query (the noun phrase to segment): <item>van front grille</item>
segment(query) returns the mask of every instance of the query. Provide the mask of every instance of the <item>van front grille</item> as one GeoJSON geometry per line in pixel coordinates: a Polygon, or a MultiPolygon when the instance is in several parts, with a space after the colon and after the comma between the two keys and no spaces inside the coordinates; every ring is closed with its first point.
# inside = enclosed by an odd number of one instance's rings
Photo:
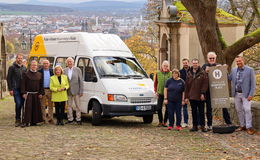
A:
{"type": "Polygon", "coordinates": [[[152,99],[153,98],[131,98],[130,101],[130,103],[135,103],[133,104],[140,103],[151,103],[152,99]]]}

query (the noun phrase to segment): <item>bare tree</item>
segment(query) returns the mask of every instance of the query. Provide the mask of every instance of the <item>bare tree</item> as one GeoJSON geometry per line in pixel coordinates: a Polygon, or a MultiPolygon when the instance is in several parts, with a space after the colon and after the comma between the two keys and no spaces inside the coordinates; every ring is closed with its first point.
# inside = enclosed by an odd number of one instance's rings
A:
{"type": "Polygon", "coordinates": [[[259,10],[259,2],[256,0],[219,0],[218,2],[218,6],[223,9],[227,12],[232,14],[242,19],[245,23],[245,28],[244,33],[245,35],[252,31],[253,31],[258,28],[259,28],[260,19],[259,10]]]}
{"type": "Polygon", "coordinates": [[[222,38],[221,33],[218,28],[218,24],[216,18],[217,0],[180,0],[187,9],[192,16],[194,20],[196,26],[197,32],[201,46],[203,55],[206,59],[207,52],[214,51],[218,54],[218,61],[221,63],[225,63],[230,66],[237,55],[238,55],[245,50],[260,42],[260,30],[259,28],[249,34],[246,35],[228,47],[222,38]]]}

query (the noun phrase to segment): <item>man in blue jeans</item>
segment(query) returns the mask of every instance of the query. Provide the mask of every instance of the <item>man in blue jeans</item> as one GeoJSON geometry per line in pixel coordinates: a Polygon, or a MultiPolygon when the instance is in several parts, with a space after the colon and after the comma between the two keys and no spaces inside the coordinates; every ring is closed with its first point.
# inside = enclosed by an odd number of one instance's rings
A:
{"type": "Polygon", "coordinates": [[[16,121],[15,122],[15,126],[17,127],[21,125],[21,111],[24,101],[21,94],[21,84],[22,74],[26,71],[26,67],[23,64],[23,55],[21,54],[17,54],[16,56],[16,60],[13,64],[13,65],[9,67],[7,77],[8,89],[11,96],[14,96],[15,106],[15,111],[16,115],[15,117],[16,121]]]}
{"type": "MultiPolygon", "coordinates": [[[[185,58],[183,60],[182,58],[183,68],[179,71],[180,73],[180,77],[184,82],[186,81],[187,73],[188,72],[190,68],[189,63],[189,59],[185,58]]],[[[183,115],[184,119],[184,123],[183,123],[182,127],[187,127],[188,125],[188,105],[185,103],[182,107],[183,115]]]]}

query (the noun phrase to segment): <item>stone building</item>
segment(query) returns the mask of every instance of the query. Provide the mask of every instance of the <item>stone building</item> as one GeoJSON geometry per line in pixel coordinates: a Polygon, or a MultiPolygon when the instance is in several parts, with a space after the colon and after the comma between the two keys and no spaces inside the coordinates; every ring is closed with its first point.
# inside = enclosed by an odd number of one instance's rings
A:
{"type": "MultiPolygon", "coordinates": [[[[159,67],[163,60],[168,60],[170,63],[171,69],[176,68],[182,67],[181,60],[184,58],[192,59],[194,58],[198,58],[202,65],[205,61],[204,60],[195,25],[192,17],[184,6],[179,2],[174,2],[171,0],[162,0],[162,7],[158,11],[158,18],[155,22],[159,28],[159,44],[160,48],[159,53],[159,67]],[[173,9],[177,6],[178,13],[173,9]],[[175,13],[177,14],[175,17],[175,13]]],[[[217,18],[219,23],[219,27],[223,36],[228,45],[234,42],[243,36],[244,32],[244,25],[242,20],[220,9],[217,9],[217,18]]]]}

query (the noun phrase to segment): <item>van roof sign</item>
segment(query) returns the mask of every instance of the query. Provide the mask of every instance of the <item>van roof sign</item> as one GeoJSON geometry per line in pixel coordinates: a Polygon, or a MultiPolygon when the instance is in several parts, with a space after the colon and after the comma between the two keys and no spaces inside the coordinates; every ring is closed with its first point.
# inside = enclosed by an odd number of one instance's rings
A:
{"type": "Polygon", "coordinates": [[[112,34],[97,33],[77,32],[73,32],[69,33],[60,33],[42,34],[36,36],[29,56],[74,56],[80,55],[97,56],[106,56],[108,53],[112,56],[116,56],[135,57],[130,50],[126,45],[120,38],[119,36],[112,34]]]}
{"type": "Polygon", "coordinates": [[[70,36],[66,37],[44,37],[44,40],[45,42],[50,41],[78,41],[78,38],[75,36],[70,36]]]}

